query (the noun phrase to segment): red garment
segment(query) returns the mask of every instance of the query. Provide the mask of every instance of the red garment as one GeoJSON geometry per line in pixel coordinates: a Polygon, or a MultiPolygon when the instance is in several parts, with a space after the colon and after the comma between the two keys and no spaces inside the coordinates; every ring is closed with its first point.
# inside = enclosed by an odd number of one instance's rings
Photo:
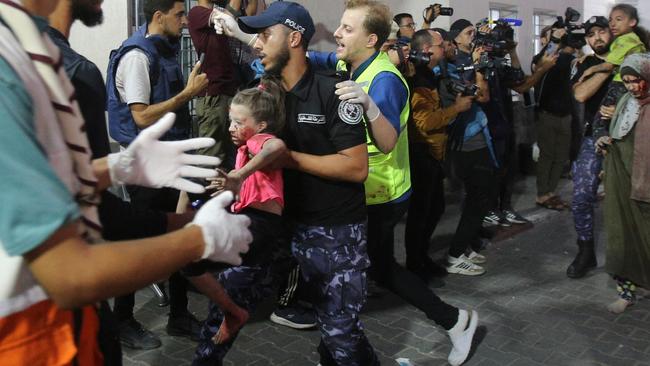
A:
{"type": "MultiPolygon", "coordinates": [[[[232,205],[233,212],[237,213],[246,207],[254,203],[262,203],[274,200],[283,208],[284,206],[282,169],[275,169],[273,170],[258,170],[247,178],[242,184],[239,195],[239,200],[232,205]]],[[[243,145],[238,148],[235,165],[235,169],[240,169],[257,154],[261,151],[265,142],[276,137],[270,134],[261,133],[253,136],[243,145]]]]}
{"type": "Polygon", "coordinates": [[[192,8],[187,15],[189,32],[193,43],[196,50],[199,55],[205,53],[205,58],[204,63],[201,68],[207,75],[209,82],[206,93],[200,96],[234,95],[238,85],[237,74],[236,69],[230,57],[230,48],[227,35],[218,35],[210,24],[210,17],[212,13],[212,9],[197,5],[192,8]]]}

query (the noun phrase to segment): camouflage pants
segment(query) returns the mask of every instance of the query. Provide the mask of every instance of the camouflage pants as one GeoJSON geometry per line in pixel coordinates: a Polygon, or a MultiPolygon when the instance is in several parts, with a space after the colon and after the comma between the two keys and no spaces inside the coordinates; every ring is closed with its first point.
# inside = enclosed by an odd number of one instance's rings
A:
{"type": "MultiPolygon", "coordinates": [[[[333,227],[298,227],[292,240],[292,251],[300,266],[307,285],[318,290],[318,298],[314,299],[314,306],[321,332],[321,343],[318,348],[323,366],[336,365],[378,365],[377,359],[371,346],[363,333],[358,315],[365,302],[366,296],[366,270],[370,264],[366,251],[366,228],[364,224],[356,224],[333,227]]],[[[229,268],[219,274],[218,279],[234,302],[252,314],[260,302],[273,294],[274,272],[273,266],[267,264],[259,266],[241,266],[229,268]]],[[[223,313],[216,304],[210,303],[208,316],[201,331],[199,343],[195,352],[192,366],[219,366],[236,338],[234,336],[228,343],[217,345],[212,340],[223,320],[223,313]]]]}
{"type": "Polygon", "coordinates": [[[367,293],[366,271],[370,264],[366,247],[366,224],[361,224],[324,227],[308,226],[299,226],[295,232],[292,242],[292,252],[299,264],[307,286],[314,288],[317,294],[313,302],[321,335],[321,341],[318,349],[320,356],[320,363],[324,366],[335,365],[358,366],[378,365],[379,363],[373,349],[364,334],[359,314],[365,302],[367,293]]]}
{"type": "Polygon", "coordinates": [[[602,168],[603,157],[595,153],[595,138],[591,137],[584,137],[578,156],[572,167],[573,185],[574,183],[573,193],[572,210],[575,228],[578,235],[578,240],[585,241],[593,240],[594,233],[593,229],[594,215],[594,206],[596,202],[598,186],[600,182],[598,176],[602,168]]]}

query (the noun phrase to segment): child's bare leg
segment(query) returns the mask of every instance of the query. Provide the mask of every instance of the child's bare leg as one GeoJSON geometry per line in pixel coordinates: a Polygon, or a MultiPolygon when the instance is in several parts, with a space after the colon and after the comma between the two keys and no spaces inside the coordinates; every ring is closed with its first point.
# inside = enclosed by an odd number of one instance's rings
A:
{"type": "Polygon", "coordinates": [[[213,338],[213,341],[218,344],[224,343],[231,339],[247,321],[249,319],[249,315],[247,311],[234,303],[221,284],[211,273],[205,273],[201,275],[189,278],[190,282],[220,308],[224,314],[224,319],[219,329],[213,338]]]}

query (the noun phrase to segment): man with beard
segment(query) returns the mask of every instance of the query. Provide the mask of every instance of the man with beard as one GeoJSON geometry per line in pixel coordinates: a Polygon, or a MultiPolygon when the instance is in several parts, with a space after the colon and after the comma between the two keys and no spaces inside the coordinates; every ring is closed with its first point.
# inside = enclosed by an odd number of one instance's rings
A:
{"type": "MultiPolygon", "coordinates": [[[[195,66],[188,78],[187,85],[183,87],[183,76],[178,62],[179,40],[182,27],[186,26],[184,1],[172,0],[145,0],[144,7],[146,22],[117,50],[112,52],[107,73],[108,110],[110,134],[123,148],[127,147],[140,132],[166,113],[175,112],[177,116],[174,126],[163,136],[162,140],[180,140],[189,137],[190,118],[188,102],[206,88],[208,82],[206,74],[199,73],[199,63],[195,66]]],[[[170,312],[166,330],[169,335],[182,336],[198,339],[200,324],[187,309],[186,281],[178,272],[169,278],[170,312]]],[[[133,318],[134,294],[115,299],[114,312],[120,324],[121,340],[125,346],[135,348],[154,348],[160,345],[160,341],[133,318]]],[[[170,212],[175,212],[179,194],[178,190],[164,188],[156,189],[141,187],[127,186],[132,203],[136,208],[170,212]]],[[[157,230],[166,230],[162,223],[157,230]]]]}
{"type": "Polygon", "coordinates": [[[599,109],[600,104],[606,94],[608,86],[612,79],[611,73],[597,73],[581,82],[579,81],[586,70],[593,66],[605,63],[613,37],[609,29],[608,19],[602,16],[591,17],[584,25],[585,29],[585,39],[595,53],[588,56],[580,63],[574,64],[571,81],[576,102],[582,104],[584,126],[583,137],[579,153],[573,165],[572,175],[574,184],[573,193],[572,211],[577,235],[578,254],[567,269],[567,276],[571,278],[580,278],[597,265],[594,249],[594,235],[593,231],[594,215],[594,206],[597,199],[597,192],[600,181],[599,176],[602,169],[602,156],[596,153],[594,148],[595,140],[591,123],[599,109]]]}
{"type": "MultiPolygon", "coordinates": [[[[366,210],[363,184],[368,172],[368,159],[362,106],[338,99],[335,93],[338,79],[314,72],[305,56],[309,41],[315,32],[313,21],[306,9],[296,2],[275,2],[263,13],[257,16],[239,18],[239,26],[228,15],[219,15],[217,19],[226,33],[248,43],[252,39],[240,33],[258,33],[254,48],[258,50],[267,75],[278,75],[287,94],[285,101],[287,118],[285,131],[281,136],[290,150],[285,168],[285,218],[293,224],[292,252],[299,263],[305,283],[317,293],[312,300],[322,337],[318,349],[321,365],[378,365],[377,357],[363,332],[359,314],[366,299],[366,270],[370,263],[366,249],[366,210]]],[[[230,345],[218,345],[212,355],[197,352],[194,365],[219,365],[230,345]]],[[[204,330],[200,347],[212,339],[204,330]]],[[[262,300],[252,298],[249,304],[238,304],[247,307],[262,300]]],[[[251,283],[247,288],[264,286],[264,283],[251,283]]],[[[241,292],[232,298],[242,298],[241,292]]],[[[260,292],[255,289],[245,291],[260,292]]]]}

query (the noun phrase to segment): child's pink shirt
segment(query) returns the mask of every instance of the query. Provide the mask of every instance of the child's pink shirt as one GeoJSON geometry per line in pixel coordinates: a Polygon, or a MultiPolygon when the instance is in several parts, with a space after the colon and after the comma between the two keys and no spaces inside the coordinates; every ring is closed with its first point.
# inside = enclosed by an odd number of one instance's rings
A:
{"type": "MultiPolygon", "coordinates": [[[[281,207],[284,207],[283,188],[282,169],[269,170],[263,169],[255,172],[246,179],[242,184],[239,195],[239,200],[232,205],[233,212],[237,213],[254,203],[263,203],[272,200],[276,201],[281,207]]],[[[235,165],[235,169],[240,169],[262,150],[262,147],[265,142],[276,137],[270,134],[260,133],[253,136],[243,145],[238,148],[235,165]]]]}

